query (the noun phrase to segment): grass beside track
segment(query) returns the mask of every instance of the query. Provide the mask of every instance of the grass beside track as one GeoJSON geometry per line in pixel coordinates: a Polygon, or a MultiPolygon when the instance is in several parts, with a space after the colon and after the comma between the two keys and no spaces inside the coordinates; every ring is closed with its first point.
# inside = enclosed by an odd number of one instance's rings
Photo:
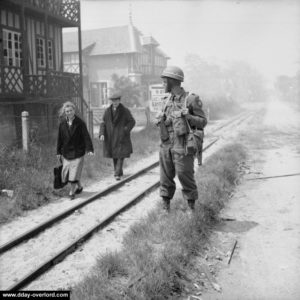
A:
{"type": "MultiPolygon", "coordinates": [[[[12,198],[0,194],[0,223],[6,222],[17,216],[22,215],[24,211],[32,210],[49,202],[57,200],[60,197],[68,195],[68,187],[58,190],[53,190],[53,168],[57,164],[55,140],[54,143],[47,145],[33,145],[27,155],[22,150],[15,148],[0,147],[0,190],[5,189],[12,190],[14,194],[12,198]]],[[[82,176],[83,184],[85,185],[102,179],[109,175],[113,172],[112,160],[103,157],[103,145],[98,139],[94,139],[95,156],[91,157],[86,157],[82,176]]],[[[133,152],[130,158],[125,160],[125,165],[137,162],[142,158],[147,156],[157,150],[159,146],[159,138],[157,128],[150,127],[146,129],[132,134],[133,152]]]]}
{"type": "Polygon", "coordinates": [[[130,228],[123,241],[123,248],[121,252],[108,253],[100,257],[90,276],[72,289],[72,299],[76,300],[87,299],[134,299],[138,300],[161,299],[175,299],[181,296],[188,281],[190,281],[189,270],[193,269],[192,258],[200,253],[209,233],[209,228],[217,221],[219,212],[230,196],[240,177],[240,165],[246,158],[246,151],[241,145],[233,144],[221,150],[205,162],[196,175],[199,192],[199,198],[194,215],[189,217],[186,204],[177,193],[171,204],[171,213],[167,215],[163,213],[160,206],[149,213],[147,217],[130,228]]]}

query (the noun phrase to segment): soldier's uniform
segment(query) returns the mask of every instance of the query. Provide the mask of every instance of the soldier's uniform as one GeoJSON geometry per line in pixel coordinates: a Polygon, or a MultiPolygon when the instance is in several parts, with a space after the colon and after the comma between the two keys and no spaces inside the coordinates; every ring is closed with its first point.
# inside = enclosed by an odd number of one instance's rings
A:
{"type": "Polygon", "coordinates": [[[186,93],[182,87],[180,95],[170,95],[168,99],[163,99],[167,102],[164,111],[165,114],[164,123],[168,132],[168,137],[161,141],[159,158],[160,162],[160,197],[172,199],[176,188],[174,178],[176,174],[182,186],[182,191],[184,199],[188,201],[193,201],[197,200],[198,196],[197,188],[194,176],[194,154],[186,152],[186,142],[187,134],[177,135],[175,131],[175,119],[180,113],[181,109],[185,107],[185,102],[189,112],[189,114],[185,116],[192,128],[203,129],[207,123],[205,115],[202,108],[202,103],[198,95],[186,93]]]}

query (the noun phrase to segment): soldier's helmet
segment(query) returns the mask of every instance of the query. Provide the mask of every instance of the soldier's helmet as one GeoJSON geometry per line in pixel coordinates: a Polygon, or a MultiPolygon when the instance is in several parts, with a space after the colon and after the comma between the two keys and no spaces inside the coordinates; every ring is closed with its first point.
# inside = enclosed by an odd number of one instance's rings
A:
{"type": "Polygon", "coordinates": [[[184,80],[184,74],[182,70],[178,67],[174,66],[167,66],[163,71],[161,75],[161,78],[165,78],[164,77],[168,78],[172,78],[180,81],[181,82],[185,81],[184,80]]]}

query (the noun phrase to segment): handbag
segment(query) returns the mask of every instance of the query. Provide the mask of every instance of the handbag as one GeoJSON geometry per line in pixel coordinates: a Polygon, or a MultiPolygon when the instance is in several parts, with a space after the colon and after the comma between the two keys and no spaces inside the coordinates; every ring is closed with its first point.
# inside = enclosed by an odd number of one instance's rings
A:
{"type": "Polygon", "coordinates": [[[60,189],[64,187],[67,183],[67,180],[64,184],[64,182],[62,182],[62,170],[63,166],[61,160],[60,161],[60,165],[55,167],[54,168],[53,173],[54,171],[54,185],[53,183],[54,189],[60,189]]]}

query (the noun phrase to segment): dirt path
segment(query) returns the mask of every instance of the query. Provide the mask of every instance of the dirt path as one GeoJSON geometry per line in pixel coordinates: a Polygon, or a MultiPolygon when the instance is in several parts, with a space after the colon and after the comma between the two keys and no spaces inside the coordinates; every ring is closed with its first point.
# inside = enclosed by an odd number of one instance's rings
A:
{"type": "Polygon", "coordinates": [[[223,250],[228,249],[228,245],[237,240],[237,246],[229,266],[227,259],[216,276],[217,283],[223,288],[221,292],[211,290],[201,296],[202,300],[213,299],[240,299],[244,300],[251,299],[293,300],[300,299],[299,273],[300,269],[300,174],[299,116],[291,110],[279,103],[269,107],[262,123],[254,128],[242,142],[247,146],[250,155],[248,164],[250,168],[242,183],[222,214],[227,217],[234,218],[236,222],[226,222],[212,237],[212,243],[223,250]],[[298,172],[298,175],[273,178],[251,180],[254,178],[266,176],[291,175],[298,172]],[[263,136],[255,141],[255,134],[263,136]]]}

